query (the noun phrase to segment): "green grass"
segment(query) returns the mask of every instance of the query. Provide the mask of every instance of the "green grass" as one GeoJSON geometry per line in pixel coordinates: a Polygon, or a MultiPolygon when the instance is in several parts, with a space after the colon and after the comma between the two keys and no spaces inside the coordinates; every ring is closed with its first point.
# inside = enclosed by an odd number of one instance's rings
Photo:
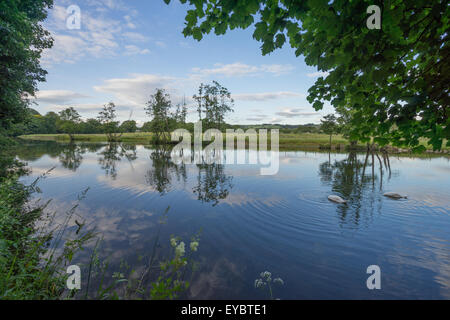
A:
{"type": "MultiPolygon", "coordinates": [[[[280,146],[310,146],[312,147],[325,145],[329,145],[329,136],[324,134],[310,133],[305,133],[297,134],[291,133],[293,134],[280,134],[279,142],[280,146]]],[[[332,138],[332,145],[337,145],[341,144],[345,145],[349,145],[349,141],[344,138],[340,135],[334,135],[332,138]]]]}
{"type": "MultiPolygon", "coordinates": [[[[280,133],[279,145],[281,150],[293,150],[301,148],[316,148],[329,145],[329,136],[325,134],[315,133],[288,133],[290,134],[280,133]]],[[[153,134],[149,132],[140,132],[138,133],[124,133],[117,141],[124,142],[150,143],[153,134]]],[[[70,141],[68,134],[34,134],[32,135],[28,135],[20,136],[20,138],[29,140],[52,141],[70,141]]],[[[104,134],[77,134],[74,136],[76,141],[97,142],[106,142],[108,137],[104,134]]],[[[349,141],[345,139],[342,135],[333,135],[332,142],[333,147],[339,146],[343,147],[349,145],[349,141]]],[[[426,143],[425,139],[421,139],[420,144],[424,145],[429,151],[433,148],[426,143]]],[[[443,150],[450,151],[450,147],[444,147],[443,150]]],[[[364,144],[358,144],[359,147],[364,148],[364,144]]],[[[270,133],[268,137],[270,141],[270,133]]]]}
{"type": "MultiPolygon", "coordinates": [[[[49,141],[70,141],[69,135],[65,134],[34,134],[21,136],[19,138],[30,140],[49,141]]],[[[124,133],[118,140],[122,142],[149,142],[151,139],[153,133],[143,132],[141,133],[124,133]]],[[[102,142],[107,142],[107,134],[75,134],[74,137],[76,141],[102,142]]]]}
{"type": "MultiPolygon", "coordinates": [[[[321,145],[328,145],[329,141],[329,136],[324,134],[316,134],[304,133],[302,134],[280,134],[280,146],[313,146],[317,147],[321,145]]],[[[118,140],[122,142],[151,142],[152,133],[146,132],[142,132],[140,133],[124,133],[118,140]]],[[[20,136],[21,139],[34,140],[70,141],[69,136],[65,134],[34,134],[32,135],[28,135],[20,136]]],[[[96,142],[107,141],[107,136],[104,134],[76,134],[74,137],[76,141],[87,141],[96,142]]],[[[350,143],[340,135],[333,136],[332,143],[333,145],[340,144],[348,145],[350,143]]],[[[270,140],[270,133],[269,138],[270,140]]]]}

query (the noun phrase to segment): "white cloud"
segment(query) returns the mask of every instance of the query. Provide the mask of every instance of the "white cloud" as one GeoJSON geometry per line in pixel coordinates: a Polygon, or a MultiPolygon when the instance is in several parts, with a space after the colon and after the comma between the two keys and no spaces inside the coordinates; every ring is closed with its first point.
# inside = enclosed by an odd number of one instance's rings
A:
{"type": "Polygon", "coordinates": [[[233,99],[237,100],[250,101],[262,101],[278,99],[293,97],[304,97],[304,94],[293,92],[285,91],[282,91],[278,92],[272,92],[258,93],[240,94],[236,94],[232,95],[233,99]]]}
{"type": "Polygon", "coordinates": [[[67,90],[41,90],[36,93],[36,98],[37,102],[51,103],[58,104],[64,104],[72,101],[76,99],[84,98],[88,98],[88,96],[82,94],[67,90]]]}
{"type": "Polygon", "coordinates": [[[262,71],[265,72],[271,73],[276,75],[280,75],[288,73],[293,70],[294,70],[294,67],[291,65],[271,64],[273,65],[262,65],[261,68],[262,71]]]}
{"type": "Polygon", "coordinates": [[[158,47],[162,48],[166,48],[167,47],[166,43],[165,43],[162,41],[156,41],[155,43],[158,47]]]}
{"type": "Polygon", "coordinates": [[[312,78],[321,77],[325,77],[329,75],[329,73],[327,72],[314,72],[312,73],[307,73],[307,76],[312,78]]]}
{"type": "MultiPolygon", "coordinates": [[[[55,3],[54,8],[50,10],[48,19],[45,22],[45,26],[51,33],[55,41],[52,48],[44,51],[41,61],[45,67],[60,63],[73,63],[89,57],[98,58],[113,56],[120,54],[122,47],[132,46],[126,42],[144,42],[150,40],[145,36],[135,32],[124,32],[124,29],[134,29],[133,17],[138,13],[126,8],[121,1],[103,0],[89,0],[81,9],[81,29],[77,30],[69,30],[66,26],[66,20],[67,16],[66,9],[68,2],[64,0],[60,0],[55,3]],[[122,18],[124,19],[114,19],[107,16],[111,10],[118,10],[130,12],[122,18]]],[[[135,51],[130,47],[122,53],[129,54],[131,50],[134,54],[138,53],[142,54],[149,53],[148,49],[135,51]]]]}
{"type": "Polygon", "coordinates": [[[192,71],[196,74],[205,76],[214,75],[223,75],[227,77],[238,76],[252,76],[259,75],[265,73],[269,73],[277,76],[291,71],[295,68],[290,65],[282,65],[278,64],[254,66],[238,62],[230,64],[222,64],[218,63],[214,65],[214,68],[193,68],[192,71]]]}
{"type": "Polygon", "coordinates": [[[130,15],[126,15],[125,17],[124,15],[124,18],[126,22],[126,26],[131,29],[136,29],[136,25],[132,22],[132,17],[130,15]]]}
{"type": "Polygon", "coordinates": [[[263,114],[256,114],[251,116],[245,119],[248,121],[252,121],[261,122],[268,118],[268,116],[263,114]]]}
{"type": "Polygon", "coordinates": [[[319,116],[321,115],[317,112],[304,112],[304,109],[302,108],[284,108],[283,111],[277,112],[276,111],[275,115],[280,116],[285,118],[302,117],[306,117],[319,116]]]}
{"type": "Polygon", "coordinates": [[[146,42],[150,40],[150,38],[146,36],[136,32],[125,32],[124,34],[123,32],[123,37],[131,41],[136,42],[146,42]]]}
{"type": "Polygon", "coordinates": [[[188,49],[192,48],[191,44],[185,41],[180,41],[179,43],[180,47],[187,49],[188,49]]]}
{"type": "Polygon", "coordinates": [[[50,106],[51,110],[63,110],[71,106],[73,106],[77,111],[81,113],[86,112],[97,111],[101,110],[104,104],[99,103],[97,104],[93,103],[90,103],[86,104],[79,104],[73,105],[69,104],[61,105],[56,105],[50,106]]]}
{"type": "Polygon", "coordinates": [[[271,118],[268,122],[269,123],[275,124],[276,123],[281,123],[282,121],[282,119],[280,118],[273,117],[275,118],[271,118]]]}
{"type": "Polygon", "coordinates": [[[148,100],[150,95],[153,94],[156,88],[164,88],[173,92],[175,89],[174,82],[176,78],[166,76],[162,76],[150,74],[132,74],[130,78],[118,78],[105,80],[103,85],[93,87],[96,91],[113,94],[118,101],[118,103],[129,104],[142,107],[148,100]]]}
{"type": "MultiPolygon", "coordinates": [[[[132,14],[134,10],[129,10],[123,0],[85,0],[89,6],[96,7],[100,9],[105,8],[103,9],[113,10],[126,11],[131,13],[129,14],[132,14]]],[[[69,2],[73,0],[68,0],[69,2]]]]}
{"type": "Polygon", "coordinates": [[[134,45],[126,45],[125,48],[125,55],[148,54],[150,53],[150,50],[146,49],[142,49],[134,45]]]}

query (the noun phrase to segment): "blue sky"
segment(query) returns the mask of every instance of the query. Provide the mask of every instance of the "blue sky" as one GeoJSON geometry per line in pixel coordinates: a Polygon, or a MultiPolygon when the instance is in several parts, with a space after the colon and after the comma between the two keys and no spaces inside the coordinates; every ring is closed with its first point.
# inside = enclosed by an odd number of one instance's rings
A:
{"type": "Polygon", "coordinates": [[[174,105],[186,96],[190,110],[188,121],[194,121],[198,118],[191,98],[200,84],[215,80],[229,89],[233,96],[235,112],[227,116],[227,122],[235,124],[271,123],[293,124],[318,123],[323,115],[334,111],[329,105],[317,113],[306,100],[307,90],[320,75],[315,68],[306,66],[303,57],[295,57],[294,50],[286,46],[269,55],[262,56],[259,43],[252,38],[253,29],[228,31],[225,36],[208,35],[200,42],[183,36],[184,18],[188,6],[175,1],[168,5],[162,0],[79,0],[55,0],[54,6],[44,24],[51,32],[55,40],[54,47],[44,52],[41,63],[48,72],[47,81],[39,85],[40,90],[36,96],[36,108],[39,112],[58,111],[69,106],[75,107],[84,118],[95,117],[103,104],[112,101],[117,105],[120,120],[135,119],[140,124],[149,120],[144,111],[145,103],[157,87],[169,90],[174,105]],[[66,22],[69,15],[66,10],[71,4],[81,8],[81,29],[67,29],[66,22]]]}

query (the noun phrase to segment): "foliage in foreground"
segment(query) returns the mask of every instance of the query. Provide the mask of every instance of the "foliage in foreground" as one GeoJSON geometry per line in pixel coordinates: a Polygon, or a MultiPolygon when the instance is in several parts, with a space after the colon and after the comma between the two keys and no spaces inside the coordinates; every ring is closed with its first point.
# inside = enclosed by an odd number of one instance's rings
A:
{"type": "MultiPolygon", "coordinates": [[[[192,254],[198,249],[199,241],[198,236],[192,238],[188,255],[184,242],[177,238],[171,238],[172,257],[157,258],[156,249],[159,243],[159,228],[149,262],[140,274],[135,269],[131,269],[124,261],[125,271],[112,273],[112,278],[106,278],[109,262],[99,258],[99,238],[91,255],[89,264],[85,266],[88,276],[82,291],[66,289],[67,274],[65,269],[74,262],[75,257],[98,235],[94,230],[83,231],[84,222],[75,221],[79,228],[75,234],[68,230],[71,222],[75,217],[76,205],[66,213],[61,224],[54,222],[54,216],[44,213],[48,202],[42,205],[37,204],[31,205],[28,201],[33,194],[40,191],[37,185],[39,178],[29,186],[21,185],[16,175],[0,178],[0,299],[28,300],[45,299],[175,299],[189,287],[189,281],[184,281],[187,274],[193,270],[192,254]]],[[[85,197],[87,190],[78,198],[79,202],[85,197]]]]}
{"type": "MultiPolygon", "coordinates": [[[[114,272],[110,271],[110,263],[108,258],[100,259],[100,254],[101,240],[97,242],[90,260],[89,265],[85,266],[88,271],[88,275],[87,286],[78,292],[74,293],[75,298],[87,299],[104,300],[134,299],[135,300],[171,300],[179,298],[190,286],[190,281],[185,279],[190,275],[191,279],[195,268],[195,264],[192,258],[193,254],[198,250],[199,242],[199,236],[197,235],[192,238],[188,249],[184,242],[178,237],[171,237],[170,242],[171,249],[169,256],[158,258],[157,251],[161,228],[159,228],[156,237],[150,256],[146,257],[140,256],[138,260],[144,265],[139,272],[137,268],[131,267],[126,261],[122,261],[118,271],[114,272]],[[89,283],[96,282],[95,286],[89,283]]],[[[164,224],[165,214],[160,225],[164,224]]]]}
{"type": "Polygon", "coordinates": [[[17,177],[3,178],[0,184],[0,299],[54,299],[59,297],[64,290],[66,275],[62,267],[70,263],[75,252],[82,249],[82,245],[94,235],[89,231],[72,240],[66,240],[61,251],[56,250],[58,244],[62,241],[62,237],[75,208],[69,212],[63,225],[56,229],[45,231],[44,223],[38,227],[38,222],[45,222],[44,211],[45,205],[31,207],[27,202],[32,193],[39,192],[37,185],[38,180],[29,186],[25,186],[17,181],[17,177]]]}
{"type": "Polygon", "coordinates": [[[260,278],[256,279],[254,283],[255,287],[255,288],[262,289],[267,288],[270,299],[271,300],[278,299],[274,297],[273,292],[273,284],[276,284],[281,286],[284,285],[284,281],[280,278],[278,277],[272,280],[272,273],[268,271],[265,271],[260,273],[260,278]]]}
{"type": "MultiPolygon", "coordinates": [[[[450,52],[448,37],[450,9],[446,0],[402,0],[380,1],[365,0],[357,1],[312,1],[290,0],[269,1],[263,0],[233,1],[223,0],[180,0],[181,3],[189,3],[190,7],[185,18],[186,22],[183,34],[199,41],[213,30],[216,35],[225,34],[229,29],[254,27],[253,38],[261,42],[262,55],[271,53],[288,42],[297,56],[304,55],[306,64],[317,67],[322,74],[309,90],[308,100],[316,110],[322,109],[325,101],[330,102],[339,114],[349,118],[351,125],[350,139],[368,143],[373,137],[379,145],[391,144],[414,148],[419,151],[424,151],[419,138],[425,138],[434,149],[441,149],[445,139],[450,147],[449,91],[450,73],[448,60],[450,52]],[[381,12],[381,29],[369,29],[366,24],[369,17],[367,10],[370,5],[378,5],[381,12]]],[[[172,0],[163,0],[168,4],[172,0]]]]}
{"type": "Polygon", "coordinates": [[[8,129],[12,124],[23,121],[28,112],[29,101],[26,97],[33,96],[37,88],[37,83],[45,80],[46,71],[40,67],[40,61],[42,50],[52,47],[53,41],[49,32],[43,28],[41,22],[47,18],[47,9],[51,8],[54,0],[1,0],[0,5],[0,117],[0,128],[8,129]]]}

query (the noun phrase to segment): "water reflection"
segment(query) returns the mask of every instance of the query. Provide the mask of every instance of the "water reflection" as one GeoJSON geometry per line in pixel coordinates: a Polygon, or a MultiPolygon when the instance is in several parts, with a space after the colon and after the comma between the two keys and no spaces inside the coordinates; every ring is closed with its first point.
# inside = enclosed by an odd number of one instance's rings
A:
{"type": "Polygon", "coordinates": [[[340,217],[341,223],[351,221],[356,227],[360,222],[362,211],[367,211],[368,208],[374,208],[383,188],[383,179],[391,180],[392,175],[389,157],[387,154],[381,154],[381,158],[378,153],[368,151],[364,157],[358,157],[357,152],[350,152],[345,159],[331,161],[330,153],[328,160],[319,164],[319,172],[320,180],[325,184],[331,186],[331,193],[338,195],[348,202],[337,206],[337,211],[340,217]],[[349,212],[352,216],[348,217],[349,212]]]}
{"type": "Polygon", "coordinates": [[[70,170],[74,172],[79,168],[83,159],[82,154],[86,152],[85,151],[83,147],[74,143],[69,144],[63,148],[58,156],[60,162],[63,167],[70,170]]]}
{"type": "Polygon", "coordinates": [[[197,164],[198,171],[197,180],[197,184],[192,191],[197,195],[197,199],[203,202],[212,203],[213,206],[217,205],[220,200],[226,199],[230,192],[233,187],[232,182],[232,177],[225,174],[224,165],[220,164],[197,164]]]}
{"type": "Polygon", "coordinates": [[[75,168],[74,172],[81,164],[83,159],[82,155],[88,152],[92,153],[98,151],[105,145],[101,143],[59,143],[52,141],[23,141],[20,146],[14,150],[17,156],[24,161],[35,161],[44,156],[48,156],[52,158],[58,158],[61,164],[66,164],[65,168],[70,169],[75,168]]]}
{"type": "Polygon", "coordinates": [[[146,180],[148,184],[154,187],[156,191],[158,191],[160,195],[166,194],[171,188],[172,183],[173,175],[175,175],[177,183],[182,181],[185,185],[187,179],[186,168],[186,164],[181,164],[177,165],[172,161],[170,153],[170,149],[159,146],[154,149],[150,156],[151,162],[151,168],[147,170],[146,175],[146,180]]]}
{"type": "Polygon", "coordinates": [[[137,159],[136,150],[136,146],[131,144],[110,143],[98,154],[99,156],[98,161],[101,167],[101,169],[105,171],[106,175],[110,176],[112,179],[116,179],[117,175],[117,163],[121,161],[122,159],[126,159],[130,164],[137,159]]]}
{"type": "Polygon", "coordinates": [[[27,145],[16,154],[23,160],[27,158],[35,176],[25,177],[26,181],[33,181],[36,175],[53,167],[57,167],[48,178],[42,181],[43,197],[52,201],[56,213],[72,206],[77,194],[87,187],[91,188],[77,212],[87,225],[95,226],[104,237],[106,252],[117,266],[122,259],[139,268],[139,255],[149,253],[155,240],[160,216],[169,205],[168,223],[161,230],[161,255],[168,248],[170,235],[182,236],[186,240],[202,229],[197,271],[186,298],[255,299],[267,297],[254,288],[254,281],[261,271],[268,270],[287,281],[279,297],[283,299],[314,298],[439,298],[450,296],[449,250],[450,208],[449,162],[446,158],[421,159],[409,157],[385,157],[381,154],[333,154],[314,152],[280,152],[280,172],[273,176],[260,176],[257,166],[206,164],[178,164],[173,162],[168,149],[122,144],[90,144],[64,145],[55,143],[27,145]],[[383,290],[377,293],[366,289],[365,269],[372,264],[379,264],[385,277],[383,290]],[[383,197],[385,190],[408,194],[408,200],[397,201],[383,197]],[[336,194],[349,201],[346,206],[327,201],[328,194],[336,194]]]}
{"type": "MultiPolygon", "coordinates": [[[[188,179],[186,163],[175,164],[172,160],[171,153],[171,149],[159,146],[152,150],[150,155],[151,163],[151,168],[146,171],[146,182],[150,185],[162,196],[172,189],[172,185],[181,183],[185,187],[188,179]]],[[[232,188],[232,176],[225,174],[225,165],[213,163],[209,164],[203,158],[203,164],[195,164],[196,170],[196,175],[195,184],[192,191],[196,196],[199,201],[206,203],[210,203],[214,206],[218,204],[220,200],[226,199],[232,188]]]]}

